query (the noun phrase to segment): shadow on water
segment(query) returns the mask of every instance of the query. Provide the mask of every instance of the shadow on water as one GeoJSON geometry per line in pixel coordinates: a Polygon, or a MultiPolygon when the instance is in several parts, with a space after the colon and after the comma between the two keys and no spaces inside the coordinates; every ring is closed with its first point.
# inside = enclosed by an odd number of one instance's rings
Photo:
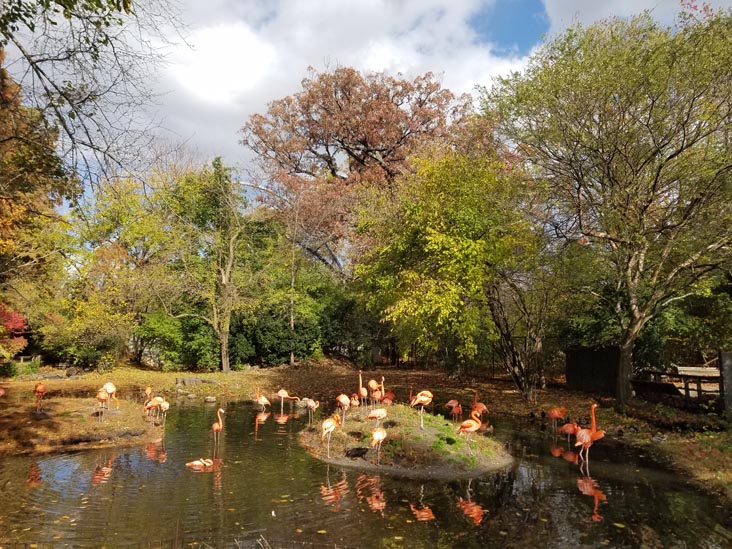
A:
{"type": "Polygon", "coordinates": [[[139,448],[120,448],[33,459],[25,457],[6,458],[0,464],[0,546],[35,543],[39,546],[218,547],[534,547],[730,547],[732,535],[726,527],[730,515],[714,500],[644,456],[603,439],[591,449],[589,468],[583,466],[565,439],[509,419],[495,418],[495,437],[505,443],[517,459],[509,469],[476,479],[448,481],[418,481],[329,466],[314,459],[298,445],[297,433],[308,425],[307,412],[285,403],[263,413],[246,402],[225,405],[224,426],[218,446],[214,446],[212,427],[218,406],[175,405],[169,412],[164,439],[139,448]],[[212,463],[195,471],[185,463],[212,457],[212,463]]]}

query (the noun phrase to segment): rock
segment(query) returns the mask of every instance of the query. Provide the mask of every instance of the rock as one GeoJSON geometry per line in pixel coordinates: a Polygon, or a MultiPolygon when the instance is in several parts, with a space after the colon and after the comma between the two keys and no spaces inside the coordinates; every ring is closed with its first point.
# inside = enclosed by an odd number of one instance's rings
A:
{"type": "Polygon", "coordinates": [[[206,396],[204,400],[207,402],[211,403],[216,402],[216,397],[214,396],[206,396]]]}
{"type": "Polygon", "coordinates": [[[192,399],[196,399],[197,397],[197,395],[191,393],[187,395],[187,398],[192,399]]]}

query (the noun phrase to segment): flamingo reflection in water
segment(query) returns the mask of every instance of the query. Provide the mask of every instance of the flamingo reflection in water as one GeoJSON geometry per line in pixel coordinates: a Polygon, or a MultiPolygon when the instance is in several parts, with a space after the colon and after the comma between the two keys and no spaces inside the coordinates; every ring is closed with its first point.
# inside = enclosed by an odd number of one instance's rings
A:
{"type": "Polygon", "coordinates": [[[607,496],[600,490],[597,482],[588,475],[577,479],[577,486],[580,492],[585,495],[590,496],[594,498],[594,505],[591,517],[591,521],[602,521],[603,517],[599,514],[598,510],[599,502],[607,502],[607,496]]]}
{"type": "Polygon", "coordinates": [[[369,476],[362,473],[358,478],[356,484],[356,493],[359,501],[365,499],[370,509],[374,512],[383,515],[386,508],[386,502],[385,495],[381,486],[381,480],[379,476],[369,476]]]}
{"type": "Polygon", "coordinates": [[[477,526],[482,522],[485,512],[481,505],[472,501],[471,497],[472,493],[470,484],[472,483],[469,479],[466,494],[467,498],[458,497],[457,504],[465,515],[472,520],[473,524],[477,526]]]}
{"type": "Polygon", "coordinates": [[[267,420],[272,413],[263,411],[258,413],[255,417],[255,421],[254,440],[255,442],[263,440],[258,437],[258,432],[260,425],[263,425],[267,420]]]}
{"type": "Polygon", "coordinates": [[[184,464],[190,469],[197,472],[202,472],[209,471],[213,470],[214,463],[213,459],[205,458],[200,458],[196,460],[184,464]]]}
{"type": "Polygon", "coordinates": [[[42,473],[38,463],[34,462],[30,465],[27,475],[26,479],[26,483],[30,489],[37,487],[43,482],[42,473]]]}
{"type": "Polygon", "coordinates": [[[151,442],[146,445],[143,450],[143,454],[147,460],[158,462],[162,464],[167,462],[167,452],[165,448],[163,439],[158,439],[151,442]]]}
{"type": "Polygon", "coordinates": [[[106,483],[109,479],[113,471],[113,464],[115,457],[114,455],[105,461],[103,465],[97,465],[94,470],[92,474],[92,486],[97,486],[97,485],[106,483]]]}
{"type": "Polygon", "coordinates": [[[430,521],[435,519],[435,516],[431,509],[423,503],[423,490],[424,486],[422,484],[420,488],[420,493],[419,506],[416,505],[410,502],[410,508],[415,517],[417,521],[425,522],[430,521]]]}
{"type": "Polygon", "coordinates": [[[346,478],[346,474],[343,470],[341,481],[331,485],[329,474],[329,466],[326,473],[326,484],[320,486],[321,499],[327,504],[333,506],[333,511],[337,512],[341,510],[342,500],[350,491],[346,478]]]}

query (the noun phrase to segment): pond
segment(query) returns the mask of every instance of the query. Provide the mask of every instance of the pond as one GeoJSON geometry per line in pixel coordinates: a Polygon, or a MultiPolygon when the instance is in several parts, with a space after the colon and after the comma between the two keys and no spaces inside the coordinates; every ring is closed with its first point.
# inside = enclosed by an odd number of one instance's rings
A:
{"type": "Polygon", "coordinates": [[[510,468],[477,479],[448,481],[404,479],[330,466],[312,458],[298,444],[297,433],[307,426],[307,414],[279,414],[278,406],[265,418],[248,403],[228,403],[218,451],[219,459],[210,471],[194,472],[185,463],[212,454],[213,446],[211,425],[216,419],[216,406],[174,406],[168,416],[163,440],[143,447],[121,448],[36,458],[10,457],[0,461],[0,547],[34,544],[38,547],[390,547],[710,547],[731,547],[730,514],[716,499],[702,493],[643,454],[627,450],[608,438],[594,445],[590,454],[591,477],[574,462],[565,441],[532,424],[494,417],[495,437],[505,443],[517,460],[510,468]]]}

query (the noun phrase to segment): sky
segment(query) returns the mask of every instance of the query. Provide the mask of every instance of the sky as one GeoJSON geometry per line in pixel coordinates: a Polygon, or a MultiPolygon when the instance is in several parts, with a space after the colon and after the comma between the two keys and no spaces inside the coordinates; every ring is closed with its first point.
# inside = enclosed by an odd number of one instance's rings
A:
{"type": "MultiPolygon", "coordinates": [[[[186,144],[207,158],[221,155],[229,166],[246,167],[251,155],[240,143],[239,130],[253,113],[265,113],[269,102],[297,92],[310,67],[322,72],[349,65],[365,72],[382,71],[412,79],[429,71],[437,75],[443,86],[456,93],[473,93],[477,86],[490,86],[493,78],[522,68],[541,43],[577,22],[588,24],[610,17],[628,17],[647,9],[661,23],[671,26],[680,7],[680,0],[205,0],[180,0],[187,44],[180,44],[170,52],[157,84],[161,97],[158,114],[168,138],[186,144]]],[[[711,0],[710,6],[727,8],[732,6],[732,0],[711,0]]]]}

